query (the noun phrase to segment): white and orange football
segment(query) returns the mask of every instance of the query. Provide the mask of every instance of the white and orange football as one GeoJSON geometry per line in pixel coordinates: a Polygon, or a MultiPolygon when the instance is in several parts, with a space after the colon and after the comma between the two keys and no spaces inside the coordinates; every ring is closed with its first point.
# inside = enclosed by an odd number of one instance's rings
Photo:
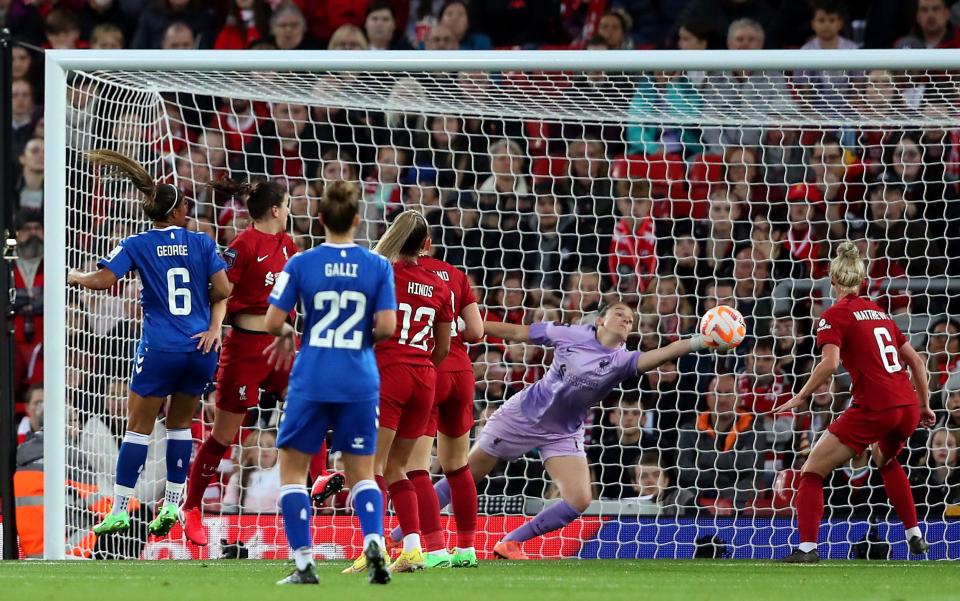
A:
{"type": "Polygon", "coordinates": [[[714,349],[724,351],[735,348],[741,344],[746,334],[746,327],[744,319],[740,312],[733,308],[725,305],[719,305],[705,312],[699,323],[699,333],[703,336],[708,347],[714,349]]]}

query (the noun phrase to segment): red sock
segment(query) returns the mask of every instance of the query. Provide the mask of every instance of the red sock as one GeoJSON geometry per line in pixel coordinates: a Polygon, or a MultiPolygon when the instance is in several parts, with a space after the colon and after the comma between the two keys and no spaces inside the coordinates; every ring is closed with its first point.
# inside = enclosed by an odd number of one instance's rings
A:
{"type": "Polygon", "coordinates": [[[328,457],[326,441],[324,441],[319,451],[311,457],[310,465],[309,469],[312,481],[318,479],[328,473],[327,464],[328,466],[328,457]]]}
{"type": "Polygon", "coordinates": [[[191,467],[186,490],[186,499],[183,505],[184,509],[199,508],[204,493],[210,481],[216,474],[216,470],[229,446],[222,444],[211,435],[201,445],[191,467]]]}
{"type": "Polygon", "coordinates": [[[462,548],[474,547],[478,508],[478,498],[476,486],[468,466],[464,465],[463,467],[445,474],[450,487],[451,501],[457,529],[457,547],[462,548]]]}
{"type": "Polygon", "coordinates": [[[445,549],[445,537],[441,528],[439,503],[429,472],[421,470],[407,472],[407,477],[414,487],[416,491],[421,532],[425,552],[432,552],[445,549]]]}
{"type": "Polygon", "coordinates": [[[795,499],[795,505],[800,539],[800,543],[817,543],[818,537],[818,532],[824,509],[823,482],[823,477],[815,473],[805,471],[800,478],[798,490],[795,499]]]}
{"type": "Polygon", "coordinates": [[[909,529],[917,526],[918,522],[916,510],[909,481],[902,467],[895,458],[889,461],[879,470],[882,477],[885,491],[891,504],[896,511],[905,529],[909,529]]]}
{"type": "Polygon", "coordinates": [[[390,497],[402,531],[405,536],[412,534],[420,534],[420,528],[418,507],[416,489],[409,479],[403,479],[390,484],[388,488],[390,497]]]}
{"type": "Polygon", "coordinates": [[[387,528],[387,524],[386,517],[389,511],[390,498],[388,494],[387,485],[384,476],[377,474],[375,476],[375,480],[383,496],[383,507],[384,517],[383,521],[385,533],[387,528]]]}

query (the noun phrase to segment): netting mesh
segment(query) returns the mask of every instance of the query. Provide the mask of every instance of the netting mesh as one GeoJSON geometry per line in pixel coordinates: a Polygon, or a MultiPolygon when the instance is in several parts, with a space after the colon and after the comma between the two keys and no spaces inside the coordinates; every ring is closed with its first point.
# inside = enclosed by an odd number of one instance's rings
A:
{"type": "MultiPolygon", "coordinates": [[[[814,441],[849,402],[849,379],[841,373],[798,415],[761,415],[803,385],[815,360],[813,324],[831,302],[826,270],[832,247],[844,238],[857,241],[868,262],[866,293],[891,314],[927,360],[938,427],[917,432],[903,455],[935,557],[960,557],[960,529],[946,517],[960,515],[957,439],[960,430],[960,322],[955,321],[958,261],[958,74],[942,72],[794,72],[733,72],[725,73],[341,73],[97,71],[71,73],[68,108],[67,265],[90,268],[124,237],[146,228],[133,188],[124,182],[102,179],[81,156],[99,146],[126,153],[178,186],[192,202],[191,225],[226,246],[250,220],[242,206],[210,195],[203,184],[223,176],[283,179],[291,195],[291,232],[303,250],[322,242],[316,203],[325,183],[341,178],[359,182],[363,188],[361,243],[372,246],[396,212],[418,207],[431,225],[436,254],[470,274],[485,318],[527,324],[540,320],[591,323],[602,300],[621,297],[637,308],[639,330],[628,346],[648,350],[692,332],[699,314],[718,303],[734,305],[746,316],[749,338],[735,355],[691,355],[630,382],[595,410],[586,428],[594,501],[583,520],[527,546],[534,555],[597,557],[691,557],[700,537],[718,536],[737,557],[763,558],[782,553],[791,542],[795,479],[814,441]]],[[[67,292],[68,479],[109,497],[126,411],[126,385],[139,331],[136,280],[127,278],[107,293],[67,292]]],[[[275,503],[279,492],[275,443],[278,401],[267,398],[251,415],[204,500],[211,541],[242,541],[259,557],[287,556],[275,503]]],[[[852,557],[874,522],[899,558],[907,555],[900,528],[889,508],[878,473],[865,454],[827,479],[822,556],[852,557]]],[[[536,452],[502,466],[480,485],[482,550],[558,494],[536,452]]],[[[543,375],[551,354],[541,347],[490,343],[473,346],[478,431],[501,402],[543,375]]],[[[97,542],[97,553],[153,557],[196,555],[178,538],[148,541],[143,526],[164,491],[162,415],[137,489],[139,529],[127,537],[97,542]]],[[[357,534],[340,495],[322,508],[314,530],[319,555],[342,558],[356,552],[357,534]]],[[[70,494],[67,516],[69,545],[77,544],[98,516],[90,497],[70,494]]],[[[214,390],[198,412],[194,433],[198,442],[209,434],[214,390]]]]}

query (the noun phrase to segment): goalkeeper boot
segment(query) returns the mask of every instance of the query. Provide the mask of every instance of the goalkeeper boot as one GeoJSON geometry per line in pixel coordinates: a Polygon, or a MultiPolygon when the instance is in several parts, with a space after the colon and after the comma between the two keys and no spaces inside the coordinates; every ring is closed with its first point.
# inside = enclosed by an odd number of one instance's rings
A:
{"type": "Polygon", "coordinates": [[[365,559],[369,584],[386,584],[390,582],[390,573],[388,568],[384,550],[380,548],[379,544],[375,542],[371,542],[367,547],[363,555],[365,559]]]}
{"type": "Polygon", "coordinates": [[[98,524],[94,526],[92,530],[96,535],[100,535],[123,532],[130,528],[130,517],[126,511],[116,514],[109,514],[98,524]]]}
{"type": "Polygon", "coordinates": [[[809,564],[818,563],[820,559],[816,549],[812,550],[808,552],[804,552],[799,549],[795,549],[791,554],[778,560],[779,563],[794,564],[809,564]]]}
{"type": "Polygon", "coordinates": [[[158,537],[162,537],[168,534],[175,524],[179,522],[178,511],[178,506],[171,504],[164,504],[164,505],[153,520],[148,527],[150,534],[158,537]]]}
{"type": "Polygon", "coordinates": [[[452,560],[452,567],[457,568],[478,568],[478,562],[475,549],[462,549],[458,548],[454,550],[452,560]]]}
{"type": "Polygon", "coordinates": [[[445,568],[451,568],[453,557],[445,548],[440,550],[431,552],[424,553],[424,569],[445,568]]]}
{"type": "Polygon", "coordinates": [[[183,529],[185,537],[191,542],[198,546],[206,546],[208,542],[207,534],[202,521],[202,515],[199,508],[183,509],[183,529]]]}
{"type": "Polygon", "coordinates": [[[405,572],[414,572],[424,569],[425,559],[422,551],[419,547],[411,551],[403,551],[391,565],[389,569],[392,573],[405,572]]]}
{"type": "Polygon", "coordinates": [[[305,569],[301,570],[296,569],[288,575],[288,576],[277,582],[278,585],[301,584],[318,584],[318,578],[316,574],[314,564],[310,563],[305,569]]]}
{"type": "Polygon", "coordinates": [[[316,505],[322,505],[326,500],[340,492],[344,488],[345,480],[343,473],[334,472],[319,477],[314,483],[311,492],[311,498],[316,505]]]}
{"type": "Polygon", "coordinates": [[[914,536],[909,539],[908,544],[910,553],[914,555],[922,555],[926,554],[929,548],[929,545],[922,536],[914,536]]]}
{"type": "Polygon", "coordinates": [[[497,558],[512,560],[530,560],[529,556],[525,554],[520,543],[513,541],[502,540],[494,546],[494,553],[497,558]]]}

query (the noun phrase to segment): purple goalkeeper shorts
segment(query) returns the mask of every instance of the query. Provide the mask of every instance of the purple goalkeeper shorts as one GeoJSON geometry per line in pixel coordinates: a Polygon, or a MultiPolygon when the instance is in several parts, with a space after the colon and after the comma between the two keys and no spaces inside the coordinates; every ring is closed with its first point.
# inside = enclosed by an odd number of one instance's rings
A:
{"type": "Polygon", "coordinates": [[[521,412],[520,399],[523,397],[519,396],[507,402],[492,415],[477,439],[476,446],[488,454],[503,460],[509,461],[520,457],[533,449],[538,449],[543,460],[560,456],[578,456],[585,457],[584,444],[584,434],[582,428],[574,433],[559,433],[546,431],[521,412]]]}

